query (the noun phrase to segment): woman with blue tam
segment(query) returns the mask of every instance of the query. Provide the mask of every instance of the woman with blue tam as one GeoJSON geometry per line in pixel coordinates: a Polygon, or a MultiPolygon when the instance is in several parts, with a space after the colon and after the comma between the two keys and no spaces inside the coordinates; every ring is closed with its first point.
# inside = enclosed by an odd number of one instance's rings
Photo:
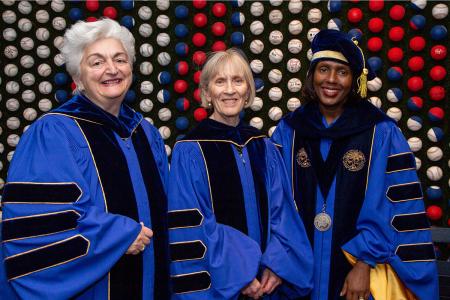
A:
{"type": "Polygon", "coordinates": [[[438,299],[438,285],[434,251],[429,230],[430,226],[424,211],[423,196],[416,172],[415,158],[396,123],[365,99],[367,95],[367,81],[374,77],[368,68],[364,55],[356,40],[347,34],[336,30],[322,30],[315,37],[312,43],[313,55],[302,93],[303,105],[281,120],[272,138],[274,142],[281,145],[282,153],[293,187],[292,192],[314,251],[314,289],[308,297],[301,299],[345,299],[349,300],[382,299],[438,299]]]}

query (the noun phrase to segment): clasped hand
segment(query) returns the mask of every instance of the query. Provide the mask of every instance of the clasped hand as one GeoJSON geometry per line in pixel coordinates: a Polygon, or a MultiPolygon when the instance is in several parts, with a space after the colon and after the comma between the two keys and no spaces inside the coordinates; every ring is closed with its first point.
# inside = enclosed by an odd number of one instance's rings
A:
{"type": "Polygon", "coordinates": [[[151,239],[153,235],[153,231],[150,228],[146,227],[141,221],[141,230],[134,242],[131,245],[126,252],[126,254],[136,255],[144,251],[146,246],[150,244],[151,239]]]}
{"type": "Polygon", "coordinates": [[[259,281],[256,278],[241,291],[242,294],[249,297],[253,299],[257,299],[261,298],[265,294],[270,294],[282,283],[282,279],[279,277],[269,269],[265,269],[262,274],[261,281],[259,281]]]}

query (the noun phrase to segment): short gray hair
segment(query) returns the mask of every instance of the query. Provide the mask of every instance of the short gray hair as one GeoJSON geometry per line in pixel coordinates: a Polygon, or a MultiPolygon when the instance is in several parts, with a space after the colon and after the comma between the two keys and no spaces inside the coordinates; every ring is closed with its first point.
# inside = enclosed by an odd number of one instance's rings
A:
{"type": "Polygon", "coordinates": [[[66,68],[69,74],[73,77],[78,78],[80,75],[80,66],[83,54],[85,48],[98,40],[105,38],[113,38],[119,40],[122,44],[128,56],[131,65],[133,64],[135,57],[135,39],[129,30],[112,19],[105,18],[94,22],[79,21],[73,25],[64,33],[64,43],[61,52],[65,60],[66,68]]]}
{"type": "Polygon", "coordinates": [[[245,107],[249,107],[253,102],[256,92],[253,76],[248,62],[242,51],[236,48],[231,48],[224,51],[217,51],[210,54],[201,72],[199,87],[201,94],[201,105],[205,108],[209,108],[206,98],[206,94],[208,90],[209,82],[213,78],[223,70],[225,65],[230,64],[234,67],[240,69],[243,73],[244,80],[247,82],[249,91],[249,98],[247,99],[245,107]]]}

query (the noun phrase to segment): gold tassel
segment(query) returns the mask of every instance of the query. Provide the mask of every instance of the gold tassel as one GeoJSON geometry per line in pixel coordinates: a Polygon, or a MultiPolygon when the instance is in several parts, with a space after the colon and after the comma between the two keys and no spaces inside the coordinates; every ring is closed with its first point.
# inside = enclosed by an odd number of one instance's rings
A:
{"type": "Polygon", "coordinates": [[[368,70],[367,68],[363,68],[363,71],[359,78],[357,79],[358,91],[357,91],[363,99],[367,97],[367,80],[368,70]]]}

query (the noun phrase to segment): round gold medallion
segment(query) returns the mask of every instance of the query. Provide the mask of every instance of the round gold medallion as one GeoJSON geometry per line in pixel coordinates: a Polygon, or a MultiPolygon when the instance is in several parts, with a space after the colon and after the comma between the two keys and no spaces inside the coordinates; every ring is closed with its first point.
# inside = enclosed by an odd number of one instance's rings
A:
{"type": "Polygon", "coordinates": [[[331,227],[332,221],[330,215],[324,212],[320,212],[322,213],[317,214],[314,219],[314,225],[316,228],[318,230],[324,232],[322,231],[326,231],[331,227]]]}
{"type": "Polygon", "coordinates": [[[364,155],[360,150],[353,150],[353,149],[346,152],[343,157],[343,163],[345,168],[350,171],[355,172],[360,170],[364,167],[366,160],[364,155]]]}
{"type": "Polygon", "coordinates": [[[299,149],[296,155],[296,160],[298,165],[304,168],[310,167],[311,165],[311,163],[307,153],[305,149],[304,148],[300,148],[302,149],[299,149]]]}

